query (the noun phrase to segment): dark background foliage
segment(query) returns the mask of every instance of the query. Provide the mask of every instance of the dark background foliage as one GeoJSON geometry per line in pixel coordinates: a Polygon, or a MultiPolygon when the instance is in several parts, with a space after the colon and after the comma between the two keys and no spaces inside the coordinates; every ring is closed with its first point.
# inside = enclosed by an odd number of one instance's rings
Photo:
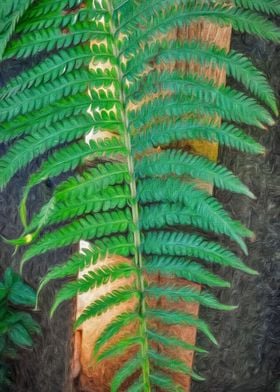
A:
{"type": "MultiPolygon", "coordinates": [[[[217,196],[235,216],[254,229],[256,240],[249,244],[249,256],[246,261],[261,273],[256,277],[250,277],[236,271],[226,270],[222,274],[233,283],[231,289],[217,290],[216,294],[225,303],[239,304],[239,309],[229,313],[224,313],[201,309],[201,316],[209,322],[219,341],[219,347],[209,346],[200,335],[197,342],[209,347],[210,355],[196,358],[195,366],[206,378],[206,382],[193,384],[192,392],[280,392],[280,206],[280,125],[276,125],[268,132],[247,130],[265,145],[267,152],[265,157],[249,156],[224,149],[220,153],[220,161],[230,168],[248,184],[257,197],[257,201],[251,201],[244,197],[223,192],[217,192],[217,196]]],[[[49,320],[48,313],[58,282],[51,285],[43,292],[40,303],[40,311],[36,316],[43,329],[43,336],[36,340],[35,348],[31,351],[23,351],[19,360],[14,369],[15,392],[61,392],[66,389],[65,381],[67,377],[71,352],[71,329],[72,309],[70,305],[61,307],[53,319],[49,320]]],[[[274,45],[244,35],[233,38],[233,47],[251,56],[256,65],[265,71],[278,95],[280,91],[280,46],[274,45]]],[[[15,176],[5,191],[0,193],[0,233],[9,238],[15,238],[21,231],[17,210],[21,190],[29,173],[40,163],[38,159],[26,170],[15,176]]],[[[67,257],[68,251],[54,253],[28,264],[23,275],[34,288],[39,280],[47,271],[49,267],[67,257]]],[[[0,66],[0,81],[2,85],[11,77],[32,64],[25,62],[10,61],[0,66]]],[[[46,182],[32,193],[30,203],[35,212],[51,191],[52,183],[46,182]]],[[[12,256],[12,249],[2,243],[0,249],[1,270],[10,263],[12,256]]],[[[4,153],[4,146],[0,146],[0,153],[4,153]]],[[[17,254],[14,260],[18,260],[21,254],[17,254]]]]}

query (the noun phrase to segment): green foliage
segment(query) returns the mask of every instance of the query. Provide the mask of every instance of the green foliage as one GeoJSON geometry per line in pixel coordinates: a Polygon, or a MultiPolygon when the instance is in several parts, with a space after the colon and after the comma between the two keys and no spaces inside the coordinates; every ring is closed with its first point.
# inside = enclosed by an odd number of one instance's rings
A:
{"type": "Polygon", "coordinates": [[[22,307],[32,307],[35,305],[36,293],[31,287],[22,281],[19,275],[14,272],[11,268],[6,268],[2,281],[0,283],[0,386],[4,388],[10,382],[9,377],[9,373],[10,369],[6,361],[16,358],[19,348],[29,348],[33,346],[32,335],[40,333],[40,327],[30,314],[22,310],[22,307]]]}
{"type": "MultiPolygon", "coordinates": [[[[194,288],[190,282],[210,287],[229,287],[230,283],[208,269],[211,263],[238,269],[253,275],[257,273],[231,251],[209,239],[209,234],[226,236],[238,244],[247,255],[245,239],[253,236],[252,232],[230,216],[220,203],[200,187],[200,181],[254,199],[253,193],[231,172],[220,164],[182,148],[185,142],[196,140],[218,143],[226,147],[253,154],[265,153],[263,147],[244,132],[243,125],[253,125],[263,130],[274,123],[273,115],[278,113],[276,100],[265,76],[242,54],[197,40],[183,42],[168,38],[173,30],[205,19],[223,26],[230,25],[238,32],[253,34],[263,39],[280,41],[280,30],[263,14],[276,15],[280,13],[279,1],[273,0],[232,0],[228,2],[208,0],[132,0],[38,0],[2,3],[0,7],[0,18],[9,22],[0,25],[1,59],[24,58],[43,53],[43,60],[10,81],[0,91],[0,141],[7,143],[7,151],[0,159],[0,187],[4,187],[15,174],[37,157],[42,158],[41,166],[30,177],[24,189],[20,207],[20,215],[24,228],[21,238],[8,241],[14,246],[27,246],[20,266],[33,258],[59,248],[75,244],[82,240],[89,240],[89,248],[50,270],[39,285],[39,292],[53,279],[71,278],[57,293],[51,312],[55,312],[63,301],[111,282],[120,285],[90,304],[76,321],[75,327],[120,305],[129,304],[130,308],[119,314],[101,333],[93,349],[93,354],[97,360],[114,357],[129,351],[134,355],[114,374],[110,389],[117,392],[132,375],[133,382],[126,390],[149,392],[157,387],[169,391],[180,391],[183,387],[175,383],[173,373],[184,373],[199,381],[203,378],[170,353],[170,347],[204,354],[204,349],[192,345],[165,331],[171,325],[193,326],[216,345],[216,339],[205,322],[183,310],[173,310],[176,302],[200,304],[212,309],[231,310],[235,306],[222,304],[207,290],[194,288]],[[221,86],[194,71],[181,72],[173,65],[183,61],[224,71],[238,83],[239,89],[221,86]],[[28,220],[29,195],[33,188],[46,180],[55,178],[56,185],[49,200],[28,220]],[[164,275],[164,284],[156,279],[158,274],[164,275]],[[164,348],[160,353],[156,348],[158,343],[164,348]],[[124,331],[120,340],[112,339],[124,331]],[[161,298],[167,305],[163,308],[161,298]]],[[[9,335],[11,341],[29,345],[30,339],[19,324],[9,335]]],[[[18,303],[25,300],[26,290],[17,283],[9,296],[18,303]]]]}

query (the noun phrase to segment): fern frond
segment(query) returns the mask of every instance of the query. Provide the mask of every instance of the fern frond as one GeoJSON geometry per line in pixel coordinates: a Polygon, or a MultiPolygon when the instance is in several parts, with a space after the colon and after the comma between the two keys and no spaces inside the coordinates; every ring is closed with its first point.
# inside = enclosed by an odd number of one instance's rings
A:
{"type": "Polygon", "coordinates": [[[146,257],[145,270],[150,274],[156,274],[160,273],[164,276],[173,276],[191,281],[211,287],[230,287],[229,283],[209,271],[200,264],[189,260],[183,257],[155,256],[151,257],[146,257]]]}
{"type": "Polygon", "coordinates": [[[247,89],[254,94],[269,106],[277,115],[277,105],[274,92],[266,80],[264,74],[257,69],[250,60],[243,55],[233,50],[228,53],[223,49],[218,48],[214,45],[208,44],[198,41],[186,41],[182,43],[177,41],[170,41],[166,42],[152,42],[146,43],[138,49],[136,53],[133,53],[128,60],[124,77],[128,80],[132,80],[141,74],[152,60],[155,64],[168,63],[173,63],[176,61],[185,61],[189,62],[194,61],[202,66],[206,66],[217,67],[226,71],[228,75],[233,77],[238,81],[244,84],[247,89]]]}
{"type": "Polygon", "coordinates": [[[118,263],[120,264],[105,267],[92,271],[90,271],[82,276],[80,279],[70,282],[66,284],[60,289],[56,295],[52,308],[52,312],[54,313],[60,304],[63,302],[71,299],[79,294],[84,293],[90,290],[101,286],[109,282],[113,282],[121,278],[127,278],[137,271],[135,268],[127,263],[118,263]]]}
{"type": "Polygon", "coordinates": [[[198,353],[204,354],[208,352],[207,351],[199,347],[195,346],[175,337],[169,335],[165,335],[161,334],[157,331],[152,330],[148,330],[147,333],[148,337],[152,342],[159,343],[165,346],[178,347],[182,348],[187,351],[194,351],[198,353]]]}
{"type": "Polygon", "coordinates": [[[43,128],[45,128],[57,122],[80,114],[85,113],[90,104],[90,100],[89,97],[83,94],[74,95],[76,96],[64,98],[46,107],[28,114],[26,115],[21,115],[16,117],[10,121],[2,123],[0,129],[0,141],[7,142],[25,134],[31,134],[43,128]]]}
{"type": "Polygon", "coordinates": [[[255,271],[248,267],[237,257],[231,252],[225,249],[215,242],[209,242],[200,236],[178,232],[158,231],[160,232],[150,232],[145,235],[145,240],[143,244],[143,251],[147,254],[177,256],[197,257],[212,263],[216,263],[238,269],[239,269],[250,274],[256,275],[255,271]]]}
{"type": "Polygon", "coordinates": [[[119,154],[126,154],[126,147],[120,143],[119,138],[114,138],[110,139],[108,138],[103,141],[96,142],[92,141],[87,144],[84,140],[77,143],[70,144],[66,147],[60,149],[53,153],[42,165],[38,172],[34,173],[31,177],[27,185],[26,192],[36,185],[49,178],[58,176],[60,174],[74,169],[79,165],[88,161],[96,159],[98,157],[108,157],[119,154]]]}
{"type": "Polygon", "coordinates": [[[124,312],[118,316],[109,324],[106,327],[102,332],[95,343],[93,352],[95,356],[96,356],[102,347],[109,342],[111,338],[112,338],[118,333],[125,327],[137,321],[139,316],[137,312],[124,312]]]}
{"type": "MultiPolygon", "coordinates": [[[[222,86],[218,87],[211,82],[200,77],[184,76],[176,72],[158,72],[154,71],[147,76],[141,84],[133,83],[133,91],[129,91],[132,96],[136,92],[141,98],[146,95],[152,94],[162,90],[169,91],[175,94],[185,102],[183,93],[190,97],[194,102],[198,101],[206,103],[213,106],[221,116],[227,120],[244,123],[251,125],[260,126],[260,124],[273,124],[273,119],[267,110],[262,107],[252,98],[229,87],[222,86]],[[250,110],[250,119],[248,119],[248,113],[250,110]]],[[[149,104],[145,104],[145,110],[150,112],[149,104]]],[[[149,120],[153,114],[149,113],[149,120]]],[[[168,104],[168,99],[165,99],[168,104]]],[[[157,117],[158,112],[155,112],[157,117]]]]}
{"type": "Polygon", "coordinates": [[[139,200],[141,204],[152,203],[164,203],[169,202],[183,205],[191,208],[194,213],[196,211],[202,215],[204,215],[210,219],[209,225],[216,225],[211,229],[218,232],[218,233],[225,234],[234,239],[236,236],[241,237],[252,237],[253,233],[239,222],[232,219],[217,200],[204,191],[200,190],[193,184],[185,182],[171,177],[167,179],[163,178],[147,178],[139,181],[138,186],[139,200]],[[178,189],[178,192],[174,192],[174,189],[178,189]]]}
{"type": "MultiPolygon", "coordinates": [[[[28,233],[42,228],[51,222],[56,222],[55,216],[59,214],[59,210],[64,216],[63,207],[66,203],[73,206],[81,202],[81,200],[88,200],[90,197],[96,200],[93,205],[93,209],[98,207],[96,206],[100,204],[100,200],[96,198],[95,194],[103,193],[109,187],[115,195],[116,191],[112,189],[113,184],[120,190],[119,185],[123,183],[129,183],[130,176],[126,165],[118,162],[113,163],[107,162],[109,163],[99,164],[96,168],[86,171],[81,175],[75,177],[71,177],[67,180],[59,184],[55,191],[53,196],[49,202],[43,206],[40,212],[34,216],[28,227],[26,227],[25,232],[28,233]]],[[[129,199],[125,190],[123,195],[116,195],[116,200],[119,199],[120,206],[122,205],[122,201],[129,199]]],[[[106,203],[102,203],[101,209],[105,210],[110,209],[110,205],[114,205],[114,201],[111,199],[106,203]]],[[[78,212],[81,206],[79,205],[78,212]]]]}
{"type": "Polygon", "coordinates": [[[135,250],[133,241],[129,238],[122,236],[114,236],[101,240],[97,240],[91,248],[75,254],[65,263],[53,267],[45,276],[40,283],[37,293],[38,297],[42,289],[51,281],[55,279],[62,279],[66,277],[75,277],[79,272],[88,267],[95,264],[99,260],[105,259],[107,255],[116,255],[126,257],[133,255],[135,250]]]}
{"type": "Polygon", "coordinates": [[[19,20],[28,8],[35,0],[23,0],[21,1],[3,1],[0,7],[0,16],[1,20],[0,35],[0,58],[2,60],[3,54],[19,20]]]}
{"type": "MultiPolygon", "coordinates": [[[[258,111],[260,107],[253,98],[248,98],[242,93],[236,93],[225,87],[220,87],[219,91],[216,88],[214,97],[207,96],[203,90],[200,91],[200,96],[196,96],[191,90],[189,95],[185,95],[180,93],[158,98],[150,102],[144,104],[138,112],[131,113],[130,118],[130,123],[135,127],[142,127],[154,121],[163,116],[172,116],[177,117],[190,115],[192,112],[196,115],[206,115],[213,116],[217,115],[228,121],[244,122],[244,124],[251,125],[264,129],[264,124],[272,125],[275,123],[268,111],[265,109],[258,111]],[[221,105],[227,106],[229,102],[239,102],[236,111],[231,112],[221,105]],[[245,117],[242,107],[242,102],[248,111],[252,109],[252,118],[245,117]],[[219,93],[220,92],[222,101],[219,102],[219,93]],[[227,97],[229,99],[227,104],[227,97]]],[[[180,90],[180,84],[176,85],[176,89],[180,90]]],[[[186,91],[182,85],[183,92],[186,91]]]]}
{"type": "Polygon", "coordinates": [[[117,392],[123,383],[128,377],[132,375],[140,368],[141,368],[142,363],[142,359],[139,354],[134,357],[134,358],[130,359],[124,363],[124,365],[117,371],[112,380],[111,385],[111,391],[113,392],[117,392]]]}
{"type": "Polygon", "coordinates": [[[116,210],[124,208],[128,204],[131,199],[129,186],[124,187],[115,185],[115,187],[110,187],[100,193],[89,195],[91,196],[82,195],[76,199],[68,199],[63,202],[56,202],[55,200],[51,199],[49,203],[44,206],[38,215],[34,217],[33,222],[24,230],[29,232],[37,228],[41,229],[49,225],[57,223],[61,223],[79,216],[91,213],[104,212],[110,210],[116,210]]]}
{"type": "Polygon", "coordinates": [[[66,263],[54,266],[44,277],[41,281],[37,291],[37,297],[38,297],[43,288],[52,280],[62,279],[66,277],[71,277],[77,275],[80,270],[82,270],[92,264],[93,265],[97,260],[98,256],[98,252],[95,253],[89,250],[85,250],[85,251],[74,254],[66,263]]]}
{"type": "Polygon", "coordinates": [[[160,388],[164,388],[164,390],[171,392],[183,392],[184,390],[180,385],[176,384],[175,383],[173,379],[164,372],[156,371],[150,376],[152,384],[160,388]]]}
{"type": "Polygon", "coordinates": [[[140,392],[144,389],[144,385],[142,379],[142,377],[139,377],[138,381],[137,379],[132,385],[131,384],[127,390],[127,392],[140,392]]]}
{"type": "Polygon", "coordinates": [[[170,149],[143,158],[136,162],[135,170],[139,178],[159,176],[169,176],[172,174],[178,176],[191,176],[197,179],[203,180],[220,188],[246,195],[252,198],[255,198],[251,192],[241,181],[225,168],[203,157],[192,155],[184,151],[170,149]]]}
{"type": "MultiPolygon", "coordinates": [[[[216,226],[216,222],[213,222],[210,214],[205,216],[203,211],[178,204],[163,204],[147,206],[142,209],[140,217],[141,226],[144,230],[159,229],[163,228],[167,226],[171,227],[184,226],[193,226],[207,232],[208,231],[215,233],[220,234],[223,229],[216,226]]],[[[238,235],[234,229],[226,233],[238,243],[245,253],[247,254],[247,248],[242,238],[238,235]]],[[[235,226],[233,222],[232,228],[235,226]]],[[[236,226],[239,227],[238,223],[236,226]]]]}
{"type": "Polygon", "coordinates": [[[108,358],[108,357],[117,356],[125,352],[132,347],[136,345],[140,345],[142,344],[142,340],[140,337],[136,336],[137,337],[131,337],[125,338],[120,340],[110,348],[106,349],[99,355],[98,360],[99,361],[101,361],[108,358]]]}
{"type": "Polygon", "coordinates": [[[241,130],[230,124],[224,123],[219,127],[213,124],[199,121],[189,120],[184,120],[182,119],[174,123],[170,121],[168,122],[161,122],[135,134],[132,138],[133,150],[136,153],[141,153],[152,148],[156,148],[160,146],[168,145],[177,141],[186,140],[204,140],[221,144],[235,149],[253,154],[263,154],[265,150],[263,146],[258,143],[251,137],[247,135],[241,130]]]}
{"type": "MultiPolygon", "coordinates": [[[[57,11],[55,12],[60,12],[64,9],[71,9],[71,8],[79,6],[83,1],[84,0],[54,0],[51,2],[48,0],[40,0],[40,2],[36,2],[29,10],[28,15],[31,18],[36,17],[52,12],[57,11]]],[[[25,17],[23,17],[23,20],[25,20],[25,17]]]]}
{"type": "Polygon", "coordinates": [[[3,103],[0,112],[0,119],[3,121],[9,120],[16,115],[26,114],[31,111],[38,110],[57,101],[70,95],[75,95],[82,92],[86,92],[87,88],[94,84],[92,81],[92,76],[91,72],[84,70],[75,70],[53,81],[34,88],[29,89],[17,94],[16,95],[6,99],[3,103]]]}
{"type": "Polygon", "coordinates": [[[78,116],[73,119],[67,120],[63,122],[59,122],[55,124],[55,127],[50,127],[31,134],[33,135],[28,135],[11,145],[4,158],[0,159],[0,168],[1,172],[0,177],[0,186],[1,188],[8,183],[14,174],[19,170],[24,167],[36,157],[56,146],[71,142],[76,139],[80,138],[87,133],[88,133],[91,127],[91,122],[89,117],[85,116],[78,116]]]}
{"type": "Polygon", "coordinates": [[[262,12],[267,14],[278,15],[280,14],[280,8],[279,1],[277,0],[253,0],[255,1],[247,0],[234,0],[234,4],[238,7],[242,7],[248,9],[262,12]]]}
{"type": "Polygon", "coordinates": [[[22,259],[22,263],[24,263],[28,260],[38,255],[54,249],[77,243],[81,240],[89,240],[93,238],[101,238],[116,233],[125,233],[131,224],[131,214],[128,209],[123,211],[115,211],[91,215],[87,215],[85,218],[82,218],[51,232],[46,234],[31,246],[29,248],[25,253],[22,259]]]}
{"type": "Polygon", "coordinates": [[[60,77],[74,70],[76,70],[84,66],[88,65],[92,57],[92,51],[86,46],[77,46],[61,52],[48,58],[34,67],[24,72],[6,84],[4,88],[1,89],[1,99],[5,98],[30,88],[39,86],[39,85],[51,82],[60,77]]]}
{"type": "Polygon", "coordinates": [[[98,157],[108,157],[116,155],[126,154],[126,147],[120,143],[120,141],[116,138],[108,139],[108,138],[103,141],[96,142],[92,141],[88,144],[84,141],[73,143],[56,151],[46,160],[44,162],[39,170],[31,176],[24,192],[23,198],[20,205],[20,214],[22,222],[25,227],[27,226],[26,217],[26,203],[29,193],[32,188],[48,178],[55,177],[65,172],[76,169],[77,166],[90,160],[94,160],[98,157]]]}
{"type": "Polygon", "coordinates": [[[178,287],[167,285],[161,286],[153,285],[149,285],[145,290],[146,295],[154,298],[158,299],[165,296],[167,300],[176,302],[180,300],[193,303],[196,302],[204,306],[215,309],[222,310],[231,310],[236,309],[236,306],[225,305],[220,303],[214,296],[209,293],[203,291],[201,292],[191,287],[186,286],[182,287],[178,287]]]}
{"type": "Polygon", "coordinates": [[[83,22],[87,20],[96,18],[96,16],[100,16],[100,10],[99,12],[92,9],[82,8],[74,13],[69,12],[64,14],[60,13],[56,12],[58,11],[45,13],[43,16],[38,16],[34,18],[30,18],[27,20],[21,20],[16,29],[16,33],[21,34],[25,34],[36,31],[49,28],[59,28],[63,29],[74,24],[78,22],[83,22]]]}
{"type": "Polygon", "coordinates": [[[108,38],[108,33],[105,32],[95,31],[91,23],[85,22],[81,22],[74,25],[66,32],[61,31],[61,29],[57,28],[55,29],[51,28],[40,31],[31,32],[16,40],[10,42],[4,54],[3,59],[8,59],[13,57],[20,58],[26,58],[30,56],[33,56],[44,51],[50,52],[55,49],[67,48],[73,45],[81,44],[91,39],[104,39],[108,38]]]}
{"type": "Polygon", "coordinates": [[[111,307],[116,306],[124,302],[127,302],[135,297],[139,297],[139,292],[134,288],[129,286],[125,286],[118,290],[115,290],[92,303],[85,309],[76,321],[74,325],[76,329],[84,322],[89,319],[96,316],[100,315],[105,312],[109,310],[111,307]]]}
{"type": "Polygon", "coordinates": [[[154,350],[150,349],[149,352],[151,359],[155,366],[161,368],[189,375],[195,380],[200,381],[204,380],[204,379],[194,372],[182,361],[177,359],[171,358],[165,354],[166,355],[163,355],[159,353],[154,350]]]}
{"type": "Polygon", "coordinates": [[[148,318],[157,320],[167,325],[184,325],[193,326],[203,333],[212,343],[217,344],[216,340],[209,328],[205,322],[191,315],[182,312],[174,311],[170,311],[158,308],[159,309],[147,309],[147,316],[148,318]]]}
{"type": "Polygon", "coordinates": [[[139,18],[140,13],[139,8],[131,20],[125,22],[125,26],[120,26],[117,31],[128,34],[129,38],[122,47],[122,52],[132,52],[143,43],[146,43],[150,39],[155,37],[157,32],[167,33],[176,27],[188,26],[192,23],[205,19],[222,26],[227,25],[232,25],[233,29],[240,32],[252,34],[268,40],[279,42],[280,36],[279,29],[271,22],[259,14],[253,11],[241,9],[229,6],[225,7],[212,3],[212,7],[207,1],[207,5],[202,1],[193,1],[181,7],[179,13],[177,7],[164,8],[165,1],[160,4],[162,8],[157,14],[149,17],[149,13],[146,9],[150,9],[153,13],[155,5],[146,7],[141,18],[139,18]],[[145,26],[145,29],[139,29],[140,25],[145,26]]]}

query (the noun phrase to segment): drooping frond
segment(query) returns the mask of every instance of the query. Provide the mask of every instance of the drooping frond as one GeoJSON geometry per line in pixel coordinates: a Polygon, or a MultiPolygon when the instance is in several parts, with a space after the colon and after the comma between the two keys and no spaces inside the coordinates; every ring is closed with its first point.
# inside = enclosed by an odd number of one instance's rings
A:
{"type": "Polygon", "coordinates": [[[134,150],[138,154],[146,150],[170,144],[182,140],[197,140],[214,142],[246,152],[258,154],[264,153],[264,148],[252,138],[244,133],[243,131],[231,124],[224,123],[219,127],[210,123],[191,120],[178,120],[176,123],[164,122],[157,123],[146,129],[132,136],[132,146],[134,150]]]}
{"type": "Polygon", "coordinates": [[[261,0],[253,0],[255,1],[247,0],[234,0],[234,3],[236,6],[243,7],[246,9],[249,9],[258,11],[269,14],[278,15],[280,11],[280,7],[279,2],[278,0],[265,0],[267,1],[261,0]]]}
{"type": "Polygon", "coordinates": [[[0,33],[0,59],[2,59],[3,54],[8,43],[12,35],[19,20],[28,8],[35,0],[26,0],[16,1],[2,0],[0,7],[0,18],[1,22],[0,33]]]}
{"type": "Polygon", "coordinates": [[[204,20],[271,40],[280,41],[280,31],[265,15],[279,15],[280,9],[277,0],[232,0],[228,2],[195,0],[76,0],[25,0],[0,3],[0,57],[5,60],[12,58],[22,59],[39,55],[34,66],[8,81],[0,92],[0,141],[8,144],[6,152],[0,159],[0,188],[4,187],[18,172],[36,158],[40,158],[42,163],[31,175],[22,193],[20,215],[24,228],[21,237],[8,241],[15,246],[26,246],[21,265],[49,251],[79,243],[82,239],[89,242],[89,249],[75,254],[66,261],[53,267],[42,280],[38,293],[52,280],[68,278],[56,295],[52,313],[66,300],[111,282],[119,285],[90,304],[76,320],[75,327],[120,305],[130,305],[103,328],[92,349],[95,360],[109,359],[127,352],[132,355],[115,374],[111,382],[111,391],[118,392],[126,382],[128,392],[149,392],[156,388],[168,391],[183,390],[172,374],[183,373],[199,381],[203,378],[169,352],[175,348],[202,353],[206,351],[174,335],[171,326],[193,326],[213,343],[218,344],[209,326],[187,310],[174,310],[174,303],[199,304],[216,310],[232,310],[234,306],[220,303],[205,287],[229,287],[230,283],[209,269],[211,263],[240,270],[255,275],[255,271],[232,252],[215,242],[218,236],[226,236],[237,243],[246,254],[245,238],[253,236],[252,232],[231,216],[216,199],[200,188],[209,185],[254,198],[253,193],[231,171],[219,164],[185,149],[185,144],[196,140],[219,144],[241,151],[255,154],[264,153],[264,148],[242,130],[244,123],[262,129],[274,123],[273,114],[278,114],[276,98],[264,75],[242,54],[195,39],[183,42],[169,37],[174,30],[204,20]],[[30,191],[44,181],[56,178],[53,193],[41,208],[27,221],[30,191]],[[176,66],[178,62],[224,72],[238,83],[239,89],[220,85],[188,66],[184,72],[176,66]],[[215,234],[215,241],[209,240],[210,233],[215,234]],[[159,274],[165,278],[160,281],[155,277],[159,274]],[[167,305],[161,307],[162,297],[167,305]],[[204,285],[200,291],[197,284],[204,285]]]}

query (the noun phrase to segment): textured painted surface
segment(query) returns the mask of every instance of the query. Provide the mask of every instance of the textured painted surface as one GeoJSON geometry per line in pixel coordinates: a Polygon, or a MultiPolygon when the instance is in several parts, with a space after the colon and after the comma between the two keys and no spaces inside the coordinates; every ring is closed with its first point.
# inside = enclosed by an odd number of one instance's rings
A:
{"type": "MultiPolygon", "coordinates": [[[[193,385],[192,392],[278,392],[277,381],[280,377],[280,294],[279,290],[280,274],[280,226],[279,222],[280,186],[280,127],[274,127],[269,133],[255,132],[256,136],[264,143],[268,150],[267,157],[249,157],[224,150],[220,155],[220,160],[242,177],[245,182],[250,185],[258,198],[257,202],[251,202],[245,198],[220,192],[218,196],[233,213],[255,230],[258,239],[250,245],[250,255],[247,260],[248,264],[253,265],[260,271],[260,277],[252,278],[238,272],[224,271],[223,275],[233,281],[232,288],[216,292],[223,302],[239,303],[241,307],[237,311],[223,314],[212,310],[202,311],[202,315],[212,326],[219,339],[220,347],[216,348],[205,343],[211,351],[209,357],[202,357],[195,362],[196,368],[208,378],[206,382],[193,385]]],[[[14,392],[63,392],[64,382],[68,371],[71,331],[70,325],[72,314],[70,306],[64,306],[51,322],[47,315],[58,283],[45,290],[42,296],[38,318],[43,327],[43,337],[37,340],[35,350],[24,352],[16,368],[14,392]]],[[[277,92],[280,87],[280,70],[279,47],[239,35],[234,40],[234,47],[250,54],[255,62],[267,73],[277,92]]],[[[19,190],[23,185],[28,173],[37,166],[37,160],[25,171],[16,176],[7,189],[0,194],[0,232],[5,236],[14,237],[20,233],[21,229],[17,216],[17,205],[20,197],[19,190]]],[[[66,252],[59,252],[31,263],[24,272],[30,283],[36,286],[40,277],[44,275],[49,266],[66,259],[66,252]]],[[[20,62],[12,61],[0,67],[1,84],[12,74],[18,73],[26,65],[20,62]]],[[[32,196],[31,202],[35,212],[50,193],[51,183],[45,183],[32,196]]],[[[11,257],[12,249],[1,243],[0,252],[1,266],[7,265],[11,257]]],[[[200,335],[197,343],[203,343],[200,335]]],[[[5,150],[1,146],[1,153],[5,150]]]]}

